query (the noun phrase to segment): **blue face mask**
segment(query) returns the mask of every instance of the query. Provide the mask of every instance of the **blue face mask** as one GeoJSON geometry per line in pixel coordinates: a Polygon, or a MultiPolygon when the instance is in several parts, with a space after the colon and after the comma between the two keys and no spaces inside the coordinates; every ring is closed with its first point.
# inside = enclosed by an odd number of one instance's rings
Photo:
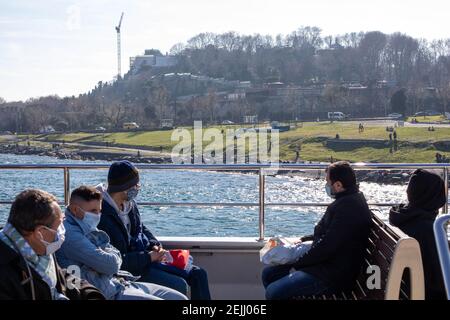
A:
{"type": "Polygon", "coordinates": [[[335,196],[332,191],[331,186],[327,183],[326,182],[325,188],[327,195],[332,198],[335,198],[335,196]]]}
{"type": "Polygon", "coordinates": [[[130,189],[127,192],[127,201],[131,201],[135,199],[137,196],[139,192],[139,189],[135,187],[130,189]]]}
{"type": "Polygon", "coordinates": [[[83,217],[83,222],[88,225],[91,229],[96,229],[100,221],[101,217],[101,213],[97,214],[90,212],[85,212],[84,219],[83,217]]]}

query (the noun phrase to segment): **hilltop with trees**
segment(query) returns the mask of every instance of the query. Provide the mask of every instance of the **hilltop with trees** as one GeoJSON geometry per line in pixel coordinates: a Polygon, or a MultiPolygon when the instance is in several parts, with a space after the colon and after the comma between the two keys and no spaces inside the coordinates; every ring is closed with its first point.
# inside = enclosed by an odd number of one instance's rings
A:
{"type": "MultiPolygon", "coordinates": [[[[399,33],[387,34],[378,31],[353,33],[326,37],[318,27],[302,27],[286,35],[242,35],[235,32],[229,32],[221,34],[201,33],[182,43],[174,45],[169,53],[177,58],[176,66],[158,68],[146,67],[110,82],[99,82],[91,91],[75,96],[62,98],[55,96],[32,98],[24,102],[6,102],[0,98],[1,108],[6,111],[1,113],[0,130],[35,132],[48,124],[61,131],[91,129],[101,126],[113,129],[119,128],[124,121],[135,121],[145,128],[158,127],[161,119],[174,119],[175,125],[189,124],[198,119],[210,123],[216,123],[226,119],[241,123],[243,115],[258,115],[259,119],[279,120],[302,119],[312,119],[329,111],[342,111],[357,116],[382,116],[390,112],[411,114],[420,110],[431,109],[441,112],[449,111],[450,91],[450,39],[427,41],[399,33]]],[[[155,49],[147,52],[156,55],[163,55],[155,49]]]]}

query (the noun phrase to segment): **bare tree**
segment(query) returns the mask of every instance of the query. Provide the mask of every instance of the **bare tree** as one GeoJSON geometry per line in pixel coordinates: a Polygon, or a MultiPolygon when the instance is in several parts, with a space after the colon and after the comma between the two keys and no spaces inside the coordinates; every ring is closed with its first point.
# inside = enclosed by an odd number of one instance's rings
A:
{"type": "Polygon", "coordinates": [[[209,116],[209,121],[211,124],[215,122],[216,118],[217,98],[216,93],[214,89],[210,88],[208,91],[208,95],[206,97],[205,106],[208,112],[209,116]]]}
{"type": "Polygon", "coordinates": [[[50,124],[51,116],[52,113],[44,106],[40,105],[29,105],[24,111],[24,115],[27,131],[36,132],[46,126],[50,124]]]}
{"type": "Polygon", "coordinates": [[[446,84],[448,85],[444,85],[441,87],[437,88],[437,94],[443,106],[443,110],[444,114],[447,112],[447,108],[449,104],[450,100],[450,82],[446,84]]]}
{"type": "Polygon", "coordinates": [[[126,114],[126,109],[124,105],[120,104],[113,104],[106,108],[104,114],[105,117],[114,128],[119,128],[121,123],[125,120],[126,114]]]}

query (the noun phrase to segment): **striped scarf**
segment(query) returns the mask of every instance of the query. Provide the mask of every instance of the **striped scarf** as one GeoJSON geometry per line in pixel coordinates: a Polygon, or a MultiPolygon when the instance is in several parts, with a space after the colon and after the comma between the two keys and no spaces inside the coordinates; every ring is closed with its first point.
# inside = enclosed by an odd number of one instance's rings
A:
{"type": "Polygon", "coordinates": [[[62,298],[56,289],[57,279],[55,263],[52,255],[37,255],[30,245],[16,229],[8,222],[0,233],[0,239],[13,249],[15,251],[19,250],[19,253],[27,262],[41,277],[49,286],[52,294],[52,299],[60,299],[62,298]]]}

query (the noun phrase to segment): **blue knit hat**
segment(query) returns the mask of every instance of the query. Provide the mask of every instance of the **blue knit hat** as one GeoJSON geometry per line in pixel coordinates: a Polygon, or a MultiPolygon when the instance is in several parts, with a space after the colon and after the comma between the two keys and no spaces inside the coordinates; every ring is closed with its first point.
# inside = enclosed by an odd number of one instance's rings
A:
{"type": "Polygon", "coordinates": [[[119,192],[127,190],[139,183],[139,173],[136,167],[130,162],[126,160],[115,162],[110,166],[108,174],[108,192],[119,192]]]}

